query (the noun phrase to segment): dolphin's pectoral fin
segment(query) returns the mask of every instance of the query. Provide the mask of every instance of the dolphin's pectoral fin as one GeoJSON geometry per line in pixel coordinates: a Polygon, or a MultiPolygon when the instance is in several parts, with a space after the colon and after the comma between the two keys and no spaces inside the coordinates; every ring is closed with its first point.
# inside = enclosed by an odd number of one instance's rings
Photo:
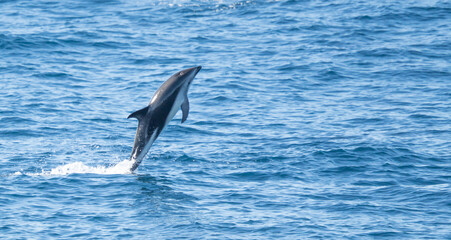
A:
{"type": "Polygon", "coordinates": [[[135,118],[139,120],[139,121],[145,117],[148,111],[149,106],[146,106],[146,107],[134,112],[135,113],[130,114],[127,118],[129,119],[130,118],[135,118]]]}
{"type": "Polygon", "coordinates": [[[182,118],[181,122],[184,123],[186,120],[188,116],[189,112],[189,102],[187,97],[185,97],[185,101],[182,103],[181,107],[183,115],[182,118]]]}

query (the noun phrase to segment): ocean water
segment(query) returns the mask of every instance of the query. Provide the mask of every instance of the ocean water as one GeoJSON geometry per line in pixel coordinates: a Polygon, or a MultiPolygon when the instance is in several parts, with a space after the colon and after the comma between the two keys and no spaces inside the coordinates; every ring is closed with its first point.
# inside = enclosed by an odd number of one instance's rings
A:
{"type": "Polygon", "coordinates": [[[293,0],[267,1],[260,0],[234,1],[229,0],[117,1],[97,0],[49,1],[1,0],[0,5],[0,239],[381,239],[451,239],[451,5],[450,1],[418,0],[399,1],[293,0]],[[130,174],[128,158],[131,152],[137,121],[125,118],[131,113],[145,106],[159,86],[170,76],[181,69],[198,65],[203,66],[190,88],[189,96],[191,108],[188,120],[181,125],[181,113],[166,127],[136,172],[130,174]]]}

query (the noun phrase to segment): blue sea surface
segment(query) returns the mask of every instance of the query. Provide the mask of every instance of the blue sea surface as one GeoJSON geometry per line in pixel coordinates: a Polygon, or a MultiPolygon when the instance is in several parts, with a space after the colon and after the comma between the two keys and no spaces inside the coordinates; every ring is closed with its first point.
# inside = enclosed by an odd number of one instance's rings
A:
{"type": "Polygon", "coordinates": [[[185,0],[151,1],[101,0],[49,1],[1,0],[0,5],[0,239],[360,239],[451,239],[451,2],[446,0],[369,1],[269,0],[185,0]],[[147,105],[153,94],[164,81],[177,71],[199,65],[204,66],[193,82],[189,91],[190,113],[187,121],[181,125],[181,113],[165,128],[136,172],[131,174],[125,166],[131,152],[137,121],[126,118],[129,114],[147,105]]]}

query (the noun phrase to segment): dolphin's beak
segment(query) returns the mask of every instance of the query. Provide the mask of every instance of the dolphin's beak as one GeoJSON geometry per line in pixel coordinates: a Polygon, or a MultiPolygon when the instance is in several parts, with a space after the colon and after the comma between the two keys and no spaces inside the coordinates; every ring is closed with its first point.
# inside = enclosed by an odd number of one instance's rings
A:
{"type": "Polygon", "coordinates": [[[196,66],[198,67],[194,67],[189,70],[191,71],[195,71],[194,75],[195,77],[200,70],[201,70],[202,66],[196,66]]]}
{"type": "Polygon", "coordinates": [[[193,77],[190,81],[190,83],[192,82],[194,78],[200,70],[201,70],[202,66],[199,66],[195,67],[191,68],[190,67],[189,72],[193,72],[191,71],[195,72],[193,73],[193,77]]]}

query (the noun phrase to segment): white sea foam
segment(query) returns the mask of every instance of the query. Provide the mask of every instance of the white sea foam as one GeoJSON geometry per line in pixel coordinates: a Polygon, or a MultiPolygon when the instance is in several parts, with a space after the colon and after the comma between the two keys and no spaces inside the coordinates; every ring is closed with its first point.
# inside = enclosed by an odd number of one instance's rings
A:
{"type": "Polygon", "coordinates": [[[78,173],[79,174],[87,173],[102,174],[130,174],[131,172],[130,170],[132,166],[133,162],[129,160],[124,160],[112,166],[88,166],[81,162],[76,162],[63,165],[59,166],[48,171],[43,170],[41,173],[29,173],[17,172],[13,175],[33,175],[35,176],[40,175],[65,175],[78,173]]]}

